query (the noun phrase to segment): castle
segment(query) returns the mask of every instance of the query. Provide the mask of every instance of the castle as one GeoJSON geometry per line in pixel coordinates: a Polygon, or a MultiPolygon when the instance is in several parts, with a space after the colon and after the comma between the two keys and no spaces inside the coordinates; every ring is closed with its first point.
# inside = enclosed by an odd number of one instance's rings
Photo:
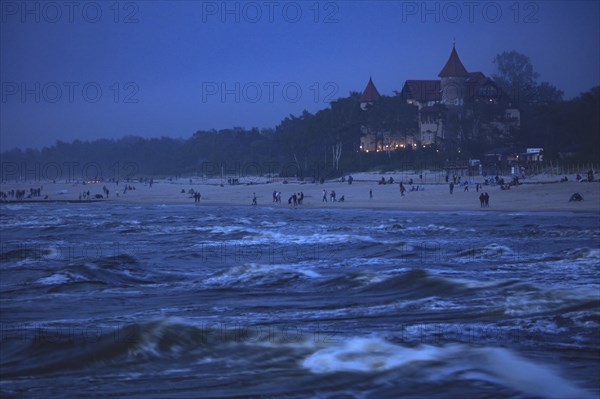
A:
{"type": "MultiPolygon", "coordinates": [[[[411,134],[396,132],[374,132],[364,126],[360,147],[362,151],[375,151],[392,150],[409,146],[427,146],[435,144],[441,146],[452,144],[460,146],[460,143],[467,139],[475,139],[492,134],[502,136],[520,127],[520,111],[511,105],[509,99],[497,84],[481,72],[468,72],[459,57],[454,45],[449,58],[435,80],[406,80],[400,94],[407,103],[416,106],[418,110],[417,129],[411,134]],[[493,115],[485,120],[481,118],[481,109],[486,109],[487,115],[493,115]],[[377,138],[384,137],[383,142],[377,138]]],[[[371,79],[367,85],[360,99],[362,109],[367,109],[369,105],[378,101],[380,96],[371,79]]]]}

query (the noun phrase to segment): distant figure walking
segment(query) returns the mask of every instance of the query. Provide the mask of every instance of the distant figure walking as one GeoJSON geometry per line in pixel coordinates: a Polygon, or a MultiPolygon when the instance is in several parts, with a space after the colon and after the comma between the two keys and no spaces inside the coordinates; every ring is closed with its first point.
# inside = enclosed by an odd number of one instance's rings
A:
{"type": "Polygon", "coordinates": [[[482,192],[479,197],[480,203],[480,207],[483,208],[485,204],[485,196],[482,192]]]}
{"type": "Polygon", "coordinates": [[[322,202],[328,202],[327,197],[327,192],[324,188],[323,193],[322,202]]]}
{"type": "Polygon", "coordinates": [[[489,199],[490,197],[488,193],[486,191],[484,194],[484,205],[486,208],[489,207],[489,199]]]}
{"type": "Polygon", "coordinates": [[[400,182],[400,193],[402,197],[403,197],[406,190],[405,191],[405,186],[404,188],[403,182],[400,182]]]}
{"type": "Polygon", "coordinates": [[[369,198],[372,199],[373,197],[373,193],[371,188],[369,191],[369,198]]]}
{"type": "Polygon", "coordinates": [[[257,205],[257,198],[255,192],[253,192],[253,196],[252,205],[255,206],[257,205]]]}
{"type": "Polygon", "coordinates": [[[449,185],[449,188],[450,194],[453,194],[454,184],[452,181],[449,185]]]}

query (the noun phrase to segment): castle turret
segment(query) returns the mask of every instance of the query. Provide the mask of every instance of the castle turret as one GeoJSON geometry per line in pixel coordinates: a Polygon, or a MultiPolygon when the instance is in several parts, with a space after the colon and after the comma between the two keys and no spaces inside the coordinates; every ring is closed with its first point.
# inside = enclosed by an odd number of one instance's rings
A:
{"type": "Polygon", "coordinates": [[[360,98],[360,103],[361,109],[366,110],[367,106],[379,100],[380,96],[370,76],[369,81],[362,94],[360,98]]]}
{"type": "Polygon", "coordinates": [[[460,59],[453,44],[453,49],[447,62],[441,71],[438,75],[441,79],[442,103],[451,106],[463,106],[466,94],[466,82],[469,74],[460,59]]]}

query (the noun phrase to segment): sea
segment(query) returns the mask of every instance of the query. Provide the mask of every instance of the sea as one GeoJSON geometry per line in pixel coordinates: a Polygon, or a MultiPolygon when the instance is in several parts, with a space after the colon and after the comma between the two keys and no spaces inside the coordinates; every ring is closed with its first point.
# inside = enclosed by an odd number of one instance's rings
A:
{"type": "Polygon", "coordinates": [[[0,204],[1,240],[0,275],[0,396],[7,398],[420,398],[599,398],[600,389],[600,215],[583,213],[465,212],[412,212],[392,210],[287,207],[98,203],[42,203],[0,204]]]}

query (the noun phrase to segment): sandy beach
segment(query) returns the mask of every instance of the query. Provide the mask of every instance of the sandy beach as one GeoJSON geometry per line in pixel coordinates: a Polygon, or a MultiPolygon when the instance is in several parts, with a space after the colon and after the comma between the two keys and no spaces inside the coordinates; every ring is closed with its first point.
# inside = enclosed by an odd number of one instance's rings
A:
{"type": "MultiPolygon", "coordinates": [[[[165,179],[155,179],[152,187],[147,183],[131,182],[126,184],[135,188],[124,193],[125,183],[103,182],[98,183],[32,182],[4,183],[0,185],[0,191],[25,190],[42,187],[41,197],[27,198],[21,202],[75,201],[79,203],[80,193],[89,191],[94,202],[96,194],[103,194],[103,186],[109,189],[109,198],[104,197],[101,201],[139,203],[178,204],[195,204],[189,189],[202,193],[199,206],[251,206],[254,192],[257,198],[257,206],[290,207],[287,200],[295,193],[304,192],[304,202],[300,208],[325,207],[386,209],[414,211],[508,211],[514,212],[557,211],[575,211],[600,213],[600,184],[574,181],[558,182],[557,176],[542,176],[526,179],[518,186],[514,186],[509,190],[503,190],[497,185],[483,185],[478,193],[474,184],[470,184],[468,193],[462,186],[455,186],[453,195],[449,193],[449,186],[441,179],[425,178],[420,191],[410,191],[410,186],[405,183],[406,194],[401,197],[398,183],[401,179],[406,182],[409,176],[397,174],[358,173],[354,175],[353,183],[326,180],[323,184],[280,179],[270,182],[264,178],[241,178],[239,184],[232,185],[227,183],[227,179],[191,178],[165,179]],[[479,200],[481,190],[490,194],[490,207],[481,209],[479,200]],[[379,185],[378,181],[382,176],[395,178],[393,184],[379,185]],[[569,202],[570,195],[579,192],[585,200],[580,202],[569,202]],[[281,192],[281,204],[272,202],[273,191],[281,192]],[[337,202],[331,202],[329,196],[332,190],[336,191],[337,202]],[[323,190],[327,191],[328,203],[322,202],[323,190]],[[343,195],[345,202],[338,202],[343,195]],[[374,195],[370,199],[370,189],[374,195]]],[[[481,183],[484,178],[478,177],[473,181],[481,183]]],[[[414,175],[415,186],[421,181],[414,175]]],[[[6,202],[18,202],[9,197],[6,202]]]]}

